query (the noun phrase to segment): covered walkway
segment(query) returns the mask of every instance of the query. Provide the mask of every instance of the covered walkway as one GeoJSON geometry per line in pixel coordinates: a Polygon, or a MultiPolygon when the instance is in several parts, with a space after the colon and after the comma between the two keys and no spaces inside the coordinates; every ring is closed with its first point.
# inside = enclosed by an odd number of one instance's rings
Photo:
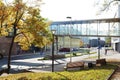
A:
{"type": "Polygon", "coordinates": [[[120,18],[109,18],[107,19],[99,19],[83,20],[75,20],[65,21],[61,21],[53,22],[50,27],[51,30],[56,30],[56,31],[55,35],[60,36],[77,36],[82,37],[80,36],[85,37],[120,37],[120,30],[119,26],[120,18]]]}

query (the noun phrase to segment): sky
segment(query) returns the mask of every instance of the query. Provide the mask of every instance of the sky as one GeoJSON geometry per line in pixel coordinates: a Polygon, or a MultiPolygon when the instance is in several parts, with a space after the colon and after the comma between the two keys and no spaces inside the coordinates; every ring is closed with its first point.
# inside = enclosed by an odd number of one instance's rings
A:
{"type": "Polygon", "coordinates": [[[43,1],[45,4],[41,6],[41,15],[44,17],[54,21],[60,21],[67,20],[66,16],[67,17],[68,16],[72,17],[72,21],[73,20],[88,19],[95,18],[96,13],[96,9],[94,7],[94,0],[43,0],[43,1]]]}
{"type": "MultiPolygon", "coordinates": [[[[55,21],[65,21],[69,19],[65,18],[69,16],[72,17],[72,20],[78,20],[91,19],[102,18],[106,18],[111,17],[110,13],[111,14],[114,14],[114,13],[113,9],[111,12],[104,13],[104,15],[102,15],[96,16],[96,15],[98,11],[98,7],[95,7],[95,1],[97,0],[42,0],[44,4],[40,6],[41,12],[41,16],[48,19],[48,20],[55,21]]],[[[30,5],[36,4],[34,0],[28,0],[28,1],[32,3],[30,5]]],[[[5,0],[8,1],[13,1],[11,0],[5,0]]],[[[22,0],[25,1],[26,1],[26,0],[22,0]]],[[[39,4],[38,2],[37,4],[39,4]]],[[[112,16],[113,17],[113,15],[112,16]]]]}

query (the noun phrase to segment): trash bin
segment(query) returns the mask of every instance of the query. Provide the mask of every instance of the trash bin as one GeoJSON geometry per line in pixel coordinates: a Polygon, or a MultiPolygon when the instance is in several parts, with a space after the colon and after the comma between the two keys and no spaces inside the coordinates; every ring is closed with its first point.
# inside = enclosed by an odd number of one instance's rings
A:
{"type": "Polygon", "coordinates": [[[88,64],[88,68],[93,68],[93,64],[91,62],[89,63],[88,64]]]}

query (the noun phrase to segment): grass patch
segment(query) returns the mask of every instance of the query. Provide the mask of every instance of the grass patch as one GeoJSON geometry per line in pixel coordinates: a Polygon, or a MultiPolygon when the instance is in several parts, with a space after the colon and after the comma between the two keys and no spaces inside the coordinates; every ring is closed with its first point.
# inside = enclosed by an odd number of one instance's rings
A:
{"type": "Polygon", "coordinates": [[[99,57],[97,56],[90,56],[86,58],[84,59],[95,59],[99,57]]]}
{"type": "Polygon", "coordinates": [[[65,56],[66,58],[71,56],[72,57],[85,55],[96,54],[96,52],[93,52],[89,53],[71,53],[65,54],[65,56]]]}
{"type": "MultiPolygon", "coordinates": [[[[96,54],[96,52],[90,52],[90,50],[88,49],[79,49],[79,51],[66,53],[67,54],[62,54],[65,56],[63,57],[64,56],[60,57],[55,56],[56,59],[65,58],[73,57],[85,55],[96,54]]],[[[47,55],[44,57],[37,60],[48,60],[52,59],[50,55],[47,55]]],[[[58,56],[59,56],[59,55],[58,54],[58,56]]]]}
{"type": "MultiPolygon", "coordinates": [[[[79,56],[86,55],[90,54],[88,55],[92,54],[96,54],[96,52],[86,53],[78,53],[73,52],[65,54],[64,53],[64,57],[59,57],[57,58],[56,56],[56,59],[65,58],[74,57],[79,56]]],[[[44,57],[37,60],[50,60],[50,56],[48,56],[44,57]]],[[[58,54],[58,56],[59,56],[59,55],[58,54]]]]}
{"type": "Polygon", "coordinates": [[[72,56],[70,57],[78,56],[82,56],[82,54],[80,53],[67,53],[69,54],[65,54],[65,56],[66,58],[72,56]]]}
{"type": "Polygon", "coordinates": [[[21,73],[8,76],[0,77],[0,80],[106,80],[108,77],[113,71],[117,66],[115,65],[107,64],[107,65],[99,67],[95,67],[91,69],[87,69],[74,71],[65,71],[61,72],[45,73],[21,73]]]}

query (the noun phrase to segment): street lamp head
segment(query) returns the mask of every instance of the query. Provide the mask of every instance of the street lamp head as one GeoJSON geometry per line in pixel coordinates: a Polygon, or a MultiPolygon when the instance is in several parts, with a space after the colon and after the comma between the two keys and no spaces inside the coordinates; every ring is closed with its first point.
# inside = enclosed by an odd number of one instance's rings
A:
{"type": "Polygon", "coordinates": [[[69,16],[65,18],[70,19],[73,18],[69,16]]]}

